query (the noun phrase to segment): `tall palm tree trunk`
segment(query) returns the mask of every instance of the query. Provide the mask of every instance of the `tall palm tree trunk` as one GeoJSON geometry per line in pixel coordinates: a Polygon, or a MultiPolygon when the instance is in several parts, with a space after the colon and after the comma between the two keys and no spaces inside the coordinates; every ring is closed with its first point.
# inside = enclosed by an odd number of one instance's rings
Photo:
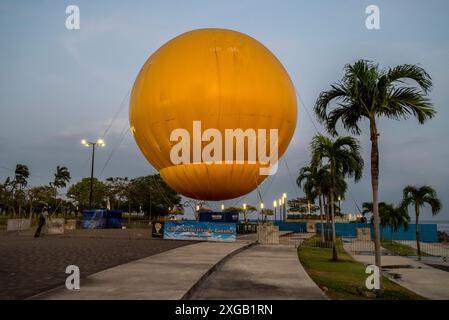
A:
{"type": "Polygon", "coordinates": [[[320,210],[320,214],[321,232],[321,241],[323,242],[325,241],[324,236],[324,232],[323,215],[323,206],[321,194],[318,194],[320,210]]]}
{"type": "Polygon", "coordinates": [[[331,208],[332,230],[332,244],[333,242],[332,251],[333,253],[332,258],[334,261],[338,261],[337,249],[335,225],[335,205],[334,201],[335,193],[334,195],[335,185],[335,164],[331,161],[330,170],[331,181],[330,198],[330,202],[329,204],[331,208]]]}
{"type": "Polygon", "coordinates": [[[329,217],[330,213],[329,204],[330,200],[330,196],[328,193],[327,198],[327,202],[325,203],[326,215],[326,240],[329,241],[331,237],[330,236],[330,221],[329,217]]]}
{"type": "MultiPolygon", "coordinates": [[[[371,177],[373,200],[373,207],[374,229],[374,236],[375,258],[375,263],[377,267],[381,270],[381,252],[380,231],[380,227],[379,229],[380,222],[378,206],[379,201],[378,194],[379,167],[378,137],[378,134],[375,121],[374,119],[370,119],[371,145],[371,177]]],[[[380,280],[381,289],[382,291],[382,283],[380,280]]]]}
{"type": "Polygon", "coordinates": [[[330,202],[329,206],[331,207],[331,211],[332,229],[332,259],[335,261],[339,260],[338,259],[336,244],[336,240],[335,221],[335,217],[334,194],[333,190],[331,190],[330,195],[330,202]]]}
{"type": "Polygon", "coordinates": [[[418,260],[421,260],[420,240],[419,223],[419,216],[420,212],[419,207],[418,205],[415,205],[416,223],[416,234],[417,250],[418,260]]]}

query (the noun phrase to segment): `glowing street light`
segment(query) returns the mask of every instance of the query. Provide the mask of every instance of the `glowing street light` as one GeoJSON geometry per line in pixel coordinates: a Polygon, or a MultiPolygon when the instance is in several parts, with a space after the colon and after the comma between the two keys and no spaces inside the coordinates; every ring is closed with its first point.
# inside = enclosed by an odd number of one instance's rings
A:
{"type": "Polygon", "coordinates": [[[221,210],[223,211],[225,207],[224,208],[224,204],[221,204],[221,210]]]}
{"type": "Polygon", "coordinates": [[[282,207],[280,209],[281,215],[283,220],[285,220],[286,216],[286,203],[287,195],[288,194],[284,193],[283,192],[282,197],[280,200],[282,200],[282,207]]]}
{"type": "Polygon", "coordinates": [[[264,209],[264,204],[262,203],[260,203],[260,209],[264,209]]]}
{"type": "Polygon", "coordinates": [[[274,217],[276,221],[276,216],[277,206],[277,202],[275,199],[273,202],[274,212],[274,217]]]}
{"type": "Polygon", "coordinates": [[[246,210],[246,203],[244,203],[243,206],[243,210],[246,210]]]}
{"type": "Polygon", "coordinates": [[[103,147],[106,146],[105,141],[102,139],[98,139],[97,142],[97,144],[103,147]]]}
{"type": "Polygon", "coordinates": [[[94,165],[95,149],[96,145],[98,145],[102,147],[106,147],[105,141],[102,139],[98,139],[96,142],[92,142],[85,139],[81,139],[81,144],[87,147],[92,146],[92,151],[91,170],[90,184],[89,203],[89,208],[92,209],[92,203],[93,183],[94,165]]]}

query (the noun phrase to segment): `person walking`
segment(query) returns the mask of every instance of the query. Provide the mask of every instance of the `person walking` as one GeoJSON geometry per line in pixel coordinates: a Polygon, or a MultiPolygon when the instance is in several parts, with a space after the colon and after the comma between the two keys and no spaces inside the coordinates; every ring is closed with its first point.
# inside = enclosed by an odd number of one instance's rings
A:
{"type": "Polygon", "coordinates": [[[35,233],[34,237],[40,237],[43,226],[45,225],[48,214],[48,211],[46,207],[44,207],[43,211],[39,214],[38,223],[38,227],[35,233]]]}

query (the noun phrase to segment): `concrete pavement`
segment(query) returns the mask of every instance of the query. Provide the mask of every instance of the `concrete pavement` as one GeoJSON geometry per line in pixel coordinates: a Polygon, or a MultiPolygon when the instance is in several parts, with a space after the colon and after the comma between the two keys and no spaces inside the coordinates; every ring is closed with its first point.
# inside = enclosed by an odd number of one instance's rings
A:
{"type": "Polygon", "coordinates": [[[15,232],[0,232],[0,300],[7,299],[24,299],[64,284],[68,275],[65,272],[67,265],[75,265],[80,268],[82,280],[88,276],[110,268],[167,251],[175,248],[198,243],[197,241],[186,241],[166,240],[151,238],[151,229],[135,230],[103,229],[106,233],[95,230],[77,230],[73,233],[62,235],[46,235],[37,239],[30,235],[19,235],[15,232]]]}
{"type": "Polygon", "coordinates": [[[30,299],[79,299],[83,300],[110,299],[181,299],[190,289],[220,261],[230,254],[251,244],[249,241],[238,241],[233,243],[225,243],[203,242],[178,248],[108,269],[91,275],[81,281],[81,289],[71,291],[62,287],[34,296],[30,299]]]}
{"type": "Polygon", "coordinates": [[[189,298],[196,299],[278,299],[282,300],[293,299],[307,299],[322,300],[327,298],[324,294],[308,275],[300,263],[294,245],[255,245],[235,255],[216,269],[193,293],[189,298]]]}
{"type": "MultiPolygon", "coordinates": [[[[389,278],[404,287],[420,295],[429,299],[445,300],[449,298],[449,273],[429,266],[407,257],[387,255],[382,255],[382,263],[383,271],[387,273],[390,277],[389,278]]],[[[352,244],[344,243],[345,250],[356,260],[367,265],[374,264],[374,255],[370,254],[361,254],[350,250],[352,244]]]]}

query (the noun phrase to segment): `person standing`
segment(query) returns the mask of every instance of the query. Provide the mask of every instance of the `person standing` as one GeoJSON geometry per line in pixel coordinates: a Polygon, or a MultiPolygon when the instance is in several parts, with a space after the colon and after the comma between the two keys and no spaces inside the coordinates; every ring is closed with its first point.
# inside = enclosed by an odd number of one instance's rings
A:
{"type": "Polygon", "coordinates": [[[40,237],[41,232],[44,225],[45,225],[48,214],[48,211],[46,207],[44,207],[43,211],[39,214],[38,221],[38,227],[35,233],[34,237],[40,237]]]}

